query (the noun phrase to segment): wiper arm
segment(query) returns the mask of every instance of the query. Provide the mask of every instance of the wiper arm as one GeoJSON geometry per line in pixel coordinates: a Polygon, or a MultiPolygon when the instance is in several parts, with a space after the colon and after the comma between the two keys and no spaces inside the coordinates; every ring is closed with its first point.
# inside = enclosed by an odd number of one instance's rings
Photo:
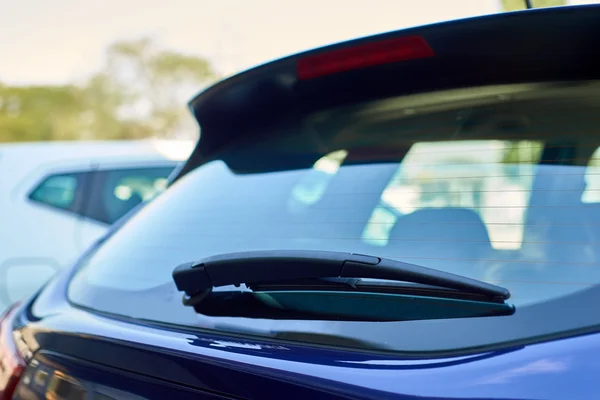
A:
{"type": "Polygon", "coordinates": [[[201,260],[180,265],[173,271],[173,278],[179,291],[184,291],[190,298],[210,291],[215,287],[245,284],[250,287],[254,284],[262,284],[273,282],[321,278],[366,278],[416,283],[450,289],[483,296],[490,299],[505,300],[511,297],[508,289],[473,279],[413,264],[373,256],[339,252],[299,250],[277,250],[230,253],[209,257],[201,260]]]}
{"type": "Polygon", "coordinates": [[[296,251],[276,250],[233,253],[219,255],[180,265],[173,272],[173,278],[178,290],[184,292],[184,305],[194,307],[195,311],[203,315],[254,318],[383,321],[511,315],[515,308],[503,302],[511,296],[507,289],[480,281],[421,266],[383,258],[358,254],[323,251],[296,251]],[[229,290],[213,291],[214,287],[238,286],[243,284],[251,290],[229,290]],[[366,281],[362,279],[374,279],[387,281],[366,281]]]}

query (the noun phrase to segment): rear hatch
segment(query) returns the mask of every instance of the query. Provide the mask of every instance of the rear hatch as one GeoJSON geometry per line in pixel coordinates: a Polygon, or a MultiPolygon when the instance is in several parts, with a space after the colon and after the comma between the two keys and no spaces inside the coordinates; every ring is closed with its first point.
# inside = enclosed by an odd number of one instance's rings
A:
{"type": "Polygon", "coordinates": [[[598,89],[600,85],[599,6],[514,13],[445,23],[362,39],[294,56],[242,73],[209,89],[189,103],[202,129],[199,144],[168,190],[82,259],[73,278],[65,274],[52,282],[17,324],[17,346],[25,359],[33,359],[17,391],[21,399],[50,394],[65,399],[51,382],[68,380],[78,393],[103,393],[98,398],[188,398],[399,398],[570,398],[588,398],[595,387],[593,360],[598,355],[598,315],[577,312],[600,299],[592,217],[586,214],[596,202],[593,174],[597,165],[598,89]],[[217,254],[243,250],[275,250],[283,248],[348,251],[370,254],[421,264],[509,287],[517,313],[504,317],[422,320],[407,315],[403,322],[287,321],[205,317],[184,306],[170,275],[176,265],[217,254]]]}

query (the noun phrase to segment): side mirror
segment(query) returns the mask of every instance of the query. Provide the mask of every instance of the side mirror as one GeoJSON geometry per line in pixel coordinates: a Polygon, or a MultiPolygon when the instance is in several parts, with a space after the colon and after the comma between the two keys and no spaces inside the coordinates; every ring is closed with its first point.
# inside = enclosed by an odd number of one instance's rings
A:
{"type": "Polygon", "coordinates": [[[58,264],[53,259],[12,259],[0,264],[0,312],[10,305],[31,295],[53,277],[60,269],[58,264]]]}

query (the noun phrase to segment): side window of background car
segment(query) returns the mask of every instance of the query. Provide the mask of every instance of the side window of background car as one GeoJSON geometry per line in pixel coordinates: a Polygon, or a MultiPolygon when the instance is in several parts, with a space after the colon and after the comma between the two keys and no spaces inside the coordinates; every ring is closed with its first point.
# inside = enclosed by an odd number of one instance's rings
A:
{"type": "Polygon", "coordinates": [[[152,198],[166,188],[168,175],[173,171],[174,167],[159,167],[95,171],[90,200],[83,214],[87,217],[108,224],[112,224],[139,204],[152,198]]]}
{"type": "Polygon", "coordinates": [[[68,174],[57,174],[48,176],[30,192],[29,199],[35,202],[48,206],[59,209],[73,212],[77,212],[80,204],[80,194],[84,177],[86,173],[72,173],[68,174]]]}

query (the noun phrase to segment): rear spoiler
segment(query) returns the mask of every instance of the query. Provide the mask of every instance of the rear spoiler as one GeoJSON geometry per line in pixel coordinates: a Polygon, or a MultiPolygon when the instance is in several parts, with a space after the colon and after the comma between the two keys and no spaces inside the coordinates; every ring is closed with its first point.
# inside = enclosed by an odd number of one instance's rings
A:
{"type": "Polygon", "coordinates": [[[600,5],[538,9],[458,20],[388,33],[346,42],[290,56],[246,71],[214,85],[190,101],[189,106],[201,129],[201,137],[189,159],[172,177],[174,181],[208,160],[242,134],[246,137],[260,134],[260,128],[287,118],[299,118],[309,113],[336,106],[399,95],[474,86],[535,82],[588,80],[600,78],[600,48],[597,44],[600,33],[600,5]]]}

